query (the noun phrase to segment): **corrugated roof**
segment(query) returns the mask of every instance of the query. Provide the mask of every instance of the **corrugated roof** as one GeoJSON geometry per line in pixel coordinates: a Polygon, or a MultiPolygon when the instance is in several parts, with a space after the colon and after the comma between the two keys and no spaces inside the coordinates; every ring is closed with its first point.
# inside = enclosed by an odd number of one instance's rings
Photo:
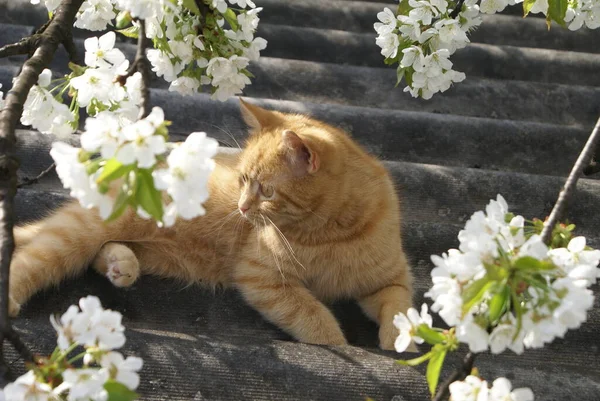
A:
{"type": "MultiPolygon", "coordinates": [[[[430,254],[439,254],[457,245],[456,233],[473,212],[481,209],[500,192],[513,210],[529,218],[547,216],[568,172],[600,111],[600,31],[553,29],[548,33],[543,19],[532,17],[522,20],[517,11],[488,17],[471,38],[475,43],[453,56],[456,69],[467,72],[467,80],[429,101],[415,100],[395,86],[395,70],[384,67],[371,29],[377,12],[387,5],[372,1],[256,0],[264,8],[258,33],[270,41],[265,56],[249,68],[257,77],[244,93],[258,104],[278,110],[304,112],[348,130],[359,141],[387,162],[403,198],[405,246],[415,273],[418,304],[430,283],[430,254]]],[[[181,287],[178,283],[145,277],[129,290],[117,289],[93,272],[34,298],[14,323],[34,351],[50,352],[55,338],[47,318],[88,294],[98,295],[107,307],[122,311],[129,339],[124,351],[142,356],[145,360],[140,391],[146,400],[276,399],[281,400],[362,400],[367,395],[377,400],[422,400],[428,398],[423,368],[405,368],[392,363],[397,354],[376,349],[377,329],[352,302],[333,306],[352,345],[345,347],[322,347],[297,343],[261,318],[233,292],[181,287]]],[[[600,304],[598,299],[586,325],[543,349],[526,351],[524,355],[483,356],[476,362],[485,378],[507,376],[516,387],[531,386],[538,400],[600,400],[600,304]]],[[[151,102],[164,108],[176,138],[202,129],[226,145],[244,139],[245,132],[235,99],[221,104],[202,94],[185,98],[165,90],[165,84],[155,79],[151,102]]],[[[596,247],[600,246],[600,183],[592,179],[583,179],[567,216],[596,247]]],[[[0,45],[16,41],[45,21],[47,13],[25,0],[0,0],[0,45]]],[[[17,210],[20,221],[40,217],[66,197],[55,174],[18,193],[17,210]]],[[[33,177],[51,163],[48,151],[52,138],[25,129],[18,134],[23,176],[33,177]]],[[[23,58],[0,59],[0,81],[7,89],[23,58]]],[[[52,66],[55,71],[65,71],[66,53],[58,53],[52,66]]],[[[132,57],[135,45],[124,42],[119,46],[132,57]]],[[[81,49],[84,32],[79,31],[77,43],[81,49]]]]}

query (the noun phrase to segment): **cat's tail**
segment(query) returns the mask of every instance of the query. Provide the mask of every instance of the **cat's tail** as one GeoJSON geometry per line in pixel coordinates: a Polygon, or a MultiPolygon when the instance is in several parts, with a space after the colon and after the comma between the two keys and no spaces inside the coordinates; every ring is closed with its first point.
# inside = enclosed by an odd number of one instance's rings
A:
{"type": "Polygon", "coordinates": [[[35,293],[50,286],[59,284],[64,278],[80,274],[88,267],[104,244],[115,237],[123,223],[122,221],[107,224],[101,220],[96,211],[82,208],[78,203],[72,202],[60,208],[50,216],[33,224],[15,228],[15,243],[16,247],[10,267],[10,314],[14,316],[19,313],[20,305],[24,303],[35,293]]]}

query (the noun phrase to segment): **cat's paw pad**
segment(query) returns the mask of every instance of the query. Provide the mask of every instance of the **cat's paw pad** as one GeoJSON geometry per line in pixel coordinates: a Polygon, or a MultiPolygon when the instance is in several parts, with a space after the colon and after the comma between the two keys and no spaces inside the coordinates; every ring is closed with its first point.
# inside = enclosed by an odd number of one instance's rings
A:
{"type": "Polygon", "coordinates": [[[106,276],[111,282],[111,283],[117,287],[130,287],[138,278],[140,273],[139,266],[137,259],[130,259],[118,260],[112,257],[108,263],[106,276]]]}
{"type": "Polygon", "coordinates": [[[16,302],[12,296],[9,296],[9,308],[8,312],[10,317],[17,317],[20,312],[21,306],[22,305],[17,302],[16,302]]]}

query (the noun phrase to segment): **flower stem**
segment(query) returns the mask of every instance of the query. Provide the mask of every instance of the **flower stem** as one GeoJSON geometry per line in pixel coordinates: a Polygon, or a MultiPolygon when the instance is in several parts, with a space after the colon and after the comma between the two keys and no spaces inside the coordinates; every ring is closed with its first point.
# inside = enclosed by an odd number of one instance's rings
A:
{"type": "Polygon", "coordinates": [[[575,163],[555,204],[548,219],[545,224],[541,235],[542,241],[548,245],[550,244],[554,227],[562,217],[567,203],[572,196],[576,188],[577,181],[581,176],[584,170],[589,164],[595,149],[600,139],[600,118],[599,118],[588,140],[575,163]]]}
{"type": "Polygon", "coordinates": [[[471,352],[468,352],[462,362],[462,366],[453,372],[439,387],[438,391],[432,399],[432,401],[438,401],[447,400],[450,394],[449,391],[449,386],[455,381],[459,380],[463,380],[471,373],[476,356],[477,355],[471,352]]]}

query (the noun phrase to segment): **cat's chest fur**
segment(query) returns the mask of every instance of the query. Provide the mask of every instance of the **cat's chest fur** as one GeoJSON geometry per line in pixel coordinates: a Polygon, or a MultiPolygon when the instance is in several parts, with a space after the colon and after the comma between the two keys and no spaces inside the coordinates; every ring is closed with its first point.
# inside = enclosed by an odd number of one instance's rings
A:
{"type": "Polygon", "coordinates": [[[396,252],[390,252],[390,244],[379,241],[373,236],[354,238],[347,241],[305,242],[294,241],[292,237],[288,238],[273,226],[261,228],[257,236],[250,235],[244,251],[245,255],[261,261],[267,269],[277,269],[282,279],[290,278],[299,279],[318,299],[329,300],[355,297],[369,293],[387,279],[390,265],[396,262],[396,252]]]}

